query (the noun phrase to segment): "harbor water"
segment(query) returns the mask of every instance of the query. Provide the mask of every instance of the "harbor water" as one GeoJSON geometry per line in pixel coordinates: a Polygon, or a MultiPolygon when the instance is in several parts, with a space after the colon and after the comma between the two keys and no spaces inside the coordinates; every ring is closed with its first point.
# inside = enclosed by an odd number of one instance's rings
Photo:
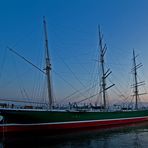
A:
{"type": "Polygon", "coordinates": [[[146,123],[141,123],[123,126],[123,125],[119,127],[108,127],[101,129],[91,129],[87,130],[75,131],[71,132],[52,135],[49,134],[45,135],[39,133],[38,135],[29,135],[31,134],[18,136],[17,135],[9,136],[5,135],[1,138],[0,147],[1,148],[15,148],[19,147],[30,148],[126,148],[147,148],[148,146],[148,123],[144,122],[146,123]]]}

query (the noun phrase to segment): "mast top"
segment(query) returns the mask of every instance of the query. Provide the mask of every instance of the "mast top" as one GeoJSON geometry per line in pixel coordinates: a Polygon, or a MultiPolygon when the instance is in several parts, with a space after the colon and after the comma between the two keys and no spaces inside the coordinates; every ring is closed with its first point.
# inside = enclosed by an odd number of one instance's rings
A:
{"type": "MultiPolygon", "coordinates": [[[[45,16],[43,16],[43,20],[44,28],[45,40],[45,44],[46,54],[46,58],[50,59],[49,58],[49,52],[48,45],[48,41],[47,28],[45,16]]],[[[50,62],[50,61],[49,60],[49,62],[50,62]]]]}

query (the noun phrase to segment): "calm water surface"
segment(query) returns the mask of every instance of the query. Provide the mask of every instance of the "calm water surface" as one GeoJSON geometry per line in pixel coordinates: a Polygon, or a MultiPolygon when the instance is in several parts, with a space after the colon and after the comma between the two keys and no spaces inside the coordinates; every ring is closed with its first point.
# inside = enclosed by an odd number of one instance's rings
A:
{"type": "Polygon", "coordinates": [[[117,127],[113,127],[109,129],[97,129],[73,132],[71,133],[66,133],[61,135],[49,136],[50,135],[44,136],[39,135],[33,136],[28,135],[26,136],[17,136],[9,137],[5,136],[5,137],[1,139],[0,148],[14,148],[18,147],[23,148],[21,147],[28,148],[148,148],[148,123],[140,123],[142,124],[129,125],[117,127]]]}

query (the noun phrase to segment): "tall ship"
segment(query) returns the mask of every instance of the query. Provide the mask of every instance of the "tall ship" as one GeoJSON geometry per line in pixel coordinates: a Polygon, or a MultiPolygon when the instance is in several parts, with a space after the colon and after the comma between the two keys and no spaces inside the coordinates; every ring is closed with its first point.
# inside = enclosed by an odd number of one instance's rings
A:
{"type": "MultiPolygon", "coordinates": [[[[0,131],[1,135],[5,133],[13,133],[36,132],[46,132],[51,133],[60,132],[68,130],[82,129],[89,128],[97,128],[113,126],[132,123],[148,121],[148,110],[145,108],[139,108],[138,103],[139,93],[138,88],[143,82],[138,82],[137,75],[137,69],[142,65],[136,64],[136,57],[134,49],[133,52],[133,66],[132,71],[134,78],[133,90],[135,103],[134,107],[124,108],[113,110],[109,109],[107,105],[106,98],[106,94],[107,90],[114,86],[114,84],[108,86],[106,80],[111,73],[111,71],[106,69],[104,64],[105,60],[105,56],[107,48],[103,43],[103,36],[99,28],[99,41],[100,55],[99,60],[101,67],[101,74],[100,91],[103,103],[102,105],[94,105],[90,104],[89,106],[78,106],[77,104],[73,105],[70,104],[66,109],[54,108],[51,87],[51,66],[48,47],[48,42],[46,24],[45,18],[43,21],[44,27],[45,36],[46,64],[44,71],[40,70],[46,75],[48,91],[48,95],[49,103],[47,108],[16,108],[13,106],[9,106],[1,105],[0,112],[0,131]]],[[[13,53],[22,58],[27,62],[38,68],[11,48],[9,48],[13,53]]]]}

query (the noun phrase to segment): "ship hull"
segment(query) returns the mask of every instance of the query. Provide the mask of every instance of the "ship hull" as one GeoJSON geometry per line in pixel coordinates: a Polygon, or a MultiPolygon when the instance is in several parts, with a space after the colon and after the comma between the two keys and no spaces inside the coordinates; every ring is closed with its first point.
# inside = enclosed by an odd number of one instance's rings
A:
{"type": "Polygon", "coordinates": [[[122,125],[126,124],[135,123],[141,122],[148,121],[148,117],[141,117],[139,118],[133,118],[123,119],[109,120],[105,119],[107,120],[89,121],[72,122],[60,123],[50,123],[32,124],[6,124],[0,125],[0,132],[3,133],[8,133],[25,132],[53,132],[51,133],[56,132],[54,133],[61,132],[66,130],[70,131],[71,130],[77,129],[92,128],[103,128],[111,126],[122,125]]]}
{"type": "Polygon", "coordinates": [[[27,110],[29,111],[23,110],[2,110],[0,111],[2,118],[3,116],[3,120],[1,120],[0,129],[0,133],[13,133],[34,132],[40,132],[55,133],[68,131],[77,129],[94,128],[101,128],[121,125],[126,124],[141,122],[148,121],[148,110],[141,111],[111,112],[77,112],[57,111],[35,111],[27,110]]]}

